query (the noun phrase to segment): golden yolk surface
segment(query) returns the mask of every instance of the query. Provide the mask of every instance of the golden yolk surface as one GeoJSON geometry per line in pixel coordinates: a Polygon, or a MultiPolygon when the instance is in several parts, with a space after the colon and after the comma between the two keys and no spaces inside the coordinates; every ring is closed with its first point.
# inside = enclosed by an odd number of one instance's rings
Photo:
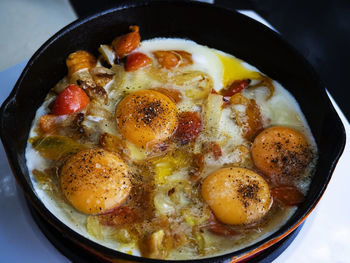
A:
{"type": "Polygon", "coordinates": [[[143,148],[154,145],[155,143],[159,143],[171,137],[175,131],[178,123],[177,118],[177,109],[175,103],[167,96],[159,92],[152,90],[141,90],[130,94],[123,99],[119,104],[116,111],[116,117],[118,129],[124,138],[138,146],[143,148]]]}
{"type": "Polygon", "coordinates": [[[312,155],[311,149],[306,140],[303,134],[296,130],[288,127],[279,126],[275,126],[263,130],[255,139],[251,149],[253,161],[257,168],[276,182],[283,183],[291,183],[294,177],[303,172],[310,162],[312,155]]]}
{"type": "Polygon", "coordinates": [[[60,175],[60,182],[61,188],[67,200],[79,211],[88,214],[97,214],[105,212],[114,208],[123,203],[128,196],[132,186],[130,180],[128,166],[116,155],[102,149],[85,149],[75,154],[69,158],[63,166],[60,175]]]}
{"type": "Polygon", "coordinates": [[[232,167],[220,169],[209,175],[203,182],[201,192],[204,199],[212,210],[218,220],[225,224],[236,225],[250,224],[255,222],[262,218],[269,210],[271,205],[271,200],[269,186],[263,177],[248,169],[242,168],[232,167]]]}

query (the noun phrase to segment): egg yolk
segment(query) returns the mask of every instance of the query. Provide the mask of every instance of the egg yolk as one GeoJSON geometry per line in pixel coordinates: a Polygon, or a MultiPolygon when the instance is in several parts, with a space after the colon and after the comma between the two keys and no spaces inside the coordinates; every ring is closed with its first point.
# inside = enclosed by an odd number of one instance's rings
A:
{"type": "Polygon", "coordinates": [[[224,55],[217,53],[217,55],[219,58],[223,66],[223,71],[224,69],[222,83],[224,87],[225,87],[230,84],[234,81],[236,80],[251,79],[255,79],[260,77],[260,75],[258,72],[250,70],[243,66],[241,61],[238,59],[230,56],[224,55]]]}
{"type": "Polygon", "coordinates": [[[250,170],[243,168],[232,167],[220,169],[209,175],[203,182],[201,192],[204,199],[212,210],[218,220],[225,224],[236,225],[250,224],[256,222],[264,216],[269,211],[271,204],[271,200],[269,187],[266,181],[258,174],[250,170]]]}
{"type": "Polygon", "coordinates": [[[128,166],[117,155],[102,149],[85,149],[71,156],[62,167],[60,175],[60,184],[64,195],[69,202],[79,211],[88,214],[97,214],[105,212],[118,206],[124,202],[128,196],[131,189],[131,185],[128,166]]]}
{"type": "Polygon", "coordinates": [[[303,134],[296,130],[288,127],[276,126],[264,130],[256,137],[251,148],[253,161],[256,167],[265,174],[278,183],[292,183],[294,177],[303,172],[310,162],[311,160],[312,152],[303,134]]]}
{"type": "Polygon", "coordinates": [[[116,117],[118,129],[124,138],[138,146],[144,148],[148,148],[157,143],[164,141],[172,136],[176,129],[178,124],[177,115],[177,109],[175,103],[167,96],[159,92],[152,90],[139,90],[125,97],[119,104],[116,111],[116,117]]]}

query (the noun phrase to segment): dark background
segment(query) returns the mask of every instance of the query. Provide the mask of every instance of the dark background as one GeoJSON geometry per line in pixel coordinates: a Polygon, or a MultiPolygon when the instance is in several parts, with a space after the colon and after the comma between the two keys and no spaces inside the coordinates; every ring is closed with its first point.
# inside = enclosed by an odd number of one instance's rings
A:
{"type": "MultiPolygon", "coordinates": [[[[238,9],[246,9],[253,10],[259,14],[278,30],[286,40],[296,48],[310,62],[325,84],[327,88],[349,120],[350,118],[350,84],[350,67],[349,63],[350,57],[350,0],[319,1],[309,0],[239,0],[215,0],[216,5],[238,9]]],[[[122,2],[127,3],[127,0],[100,0],[96,1],[86,0],[70,0],[75,11],[79,17],[85,16],[113,6],[122,2]]]]}

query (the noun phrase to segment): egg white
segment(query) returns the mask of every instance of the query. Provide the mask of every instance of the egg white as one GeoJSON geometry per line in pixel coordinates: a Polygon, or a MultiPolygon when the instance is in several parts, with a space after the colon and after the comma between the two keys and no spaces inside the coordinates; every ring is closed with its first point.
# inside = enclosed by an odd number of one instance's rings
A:
{"type": "Polygon", "coordinates": [[[213,88],[217,91],[221,90],[223,87],[222,81],[223,71],[222,63],[216,54],[214,50],[205,46],[199,45],[193,41],[189,40],[182,39],[176,38],[156,38],[148,40],[142,41],[141,45],[136,51],[144,53],[152,58],[152,52],[159,50],[183,50],[188,52],[192,54],[193,64],[187,68],[189,69],[198,70],[207,73],[213,80],[213,88]]]}
{"type": "MultiPolygon", "coordinates": [[[[134,245],[126,246],[120,246],[117,241],[103,240],[98,240],[87,233],[85,225],[86,223],[86,217],[74,209],[63,201],[54,200],[37,184],[32,173],[33,168],[41,170],[50,166],[50,161],[41,157],[28,142],[25,155],[27,167],[36,193],[39,198],[53,215],[73,230],[86,237],[106,246],[126,253],[130,252],[134,255],[140,255],[140,252],[136,249],[134,245]]],[[[189,40],[174,38],[156,38],[141,42],[141,44],[136,51],[144,53],[152,58],[152,52],[158,50],[183,50],[192,54],[193,61],[193,65],[188,66],[188,70],[197,70],[205,72],[212,78],[214,90],[219,91],[223,88],[223,81],[224,68],[217,54],[218,52],[223,55],[232,56],[217,50],[206,47],[189,40]]],[[[243,91],[243,95],[249,98],[255,98],[265,118],[269,120],[271,126],[275,124],[297,127],[312,141],[312,135],[298,104],[289,92],[284,89],[278,82],[274,81],[275,89],[274,95],[270,100],[266,101],[266,90],[262,89],[247,90],[243,91]]],[[[217,129],[219,139],[230,141],[222,147],[223,157],[214,162],[212,158],[206,158],[206,162],[207,166],[204,171],[204,174],[209,174],[222,165],[232,162],[237,157],[232,152],[233,148],[240,145],[245,141],[237,124],[233,121],[231,108],[225,108],[222,112],[217,129]]],[[[275,220],[272,227],[266,229],[266,232],[250,242],[255,243],[267,236],[272,232],[277,231],[283,224],[293,213],[296,209],[292,208],[286,210],[282,221],[275,220]]],[[[48,113],[48,106],[51,101],[49,99],[37,110],[35,118],[33,122],[29,137],[33,137],[37,135],[35,129],[39,122],[40,116],[48,113]]],[[[181,111],[191,110],[198,111],[202,109],[201,105],[191,105],[187,99],[179,106],[181,111]]],[[[103,125],[99,125],[100,132],[107,132],[117,135],[116,129],[103,125]]],[[[86,119],[94,125],[99,123],[101,116],[92,116],[86,119]]],[[[119,95],[113,90],[114,80],[108,84],[107,90],[112,94],[119,95]]],[[[244,62],[241,64],[249,70],[258,72],[260,71],[256,68],[244,62]]],[[[170,177],[169,179],[184,177],[181,170],[170,177]]],[[[190,253],[174,254],[179,259],[190,256],[190,253]]],[[[247,245],[245,242],[244,244],[239,244],[229,251],[237,250],[247,245]]],[[[110,111],[114,111],[115,105],[109,104],[105,108],[110,111]]],[[[307,190],[309,182],[303,184],[303,189],[307,190]]],[[[146,157],[139,153],[140,160],[146,157]]],[[[138,81],[142,79],[142,74],[141,72],[138,81]]],[[[205,240],[210,244],[211,240],[205,240]]],[[[119,100],[110,100],[114,102],[119,100]]],[[[203,142],[199,139],[199,143],[203,142]]]]}

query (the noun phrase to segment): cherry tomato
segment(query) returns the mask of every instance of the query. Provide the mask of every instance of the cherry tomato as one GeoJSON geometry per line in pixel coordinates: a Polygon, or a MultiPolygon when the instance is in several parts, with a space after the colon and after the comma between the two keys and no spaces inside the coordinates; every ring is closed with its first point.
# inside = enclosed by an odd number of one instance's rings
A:
{"type": "Polygon", "coordinates": [[[146,55],[142,53],[138,52],[136,52],[129,55],[126,60],[126,64],[125,67],[126,71],[134,71],[138,70],[138,69],[146,66],[151,63],[151,59],[146,55]]]}
{"type": "Polygon", "coordinates": [[[90,101],[89,97],[86,94],[83,89],[82,89],[78,86],[73,84],[69,84],[57,97],[53,108],[53,114],[58,115],[64,115],[76,112],[88,105],[90,101]]]}
{"type": "Polygon", "coordinates": [[[198,113],[194,112],[182,112],[181,114],[180,112],[178,119],[179,121],[177,130],[175,134],[176,139],[177,138],[181,145],[184,145],[194,141],[198,136],[202,129],[202,124],[201,119],[198,113]]]}
{"type": "Polygon", "coordinates": [[[225,97],[230,97],[246,88],[249,85],[250,81],[249,79],[246,79],[242,80],[238,80],[231,83],[228,88],[222,91],[222,95],[225,97]]]}
{"type": "Polygon", "coordinates": [[[275,200],[279,201],[288,206],[291,206],[298,205],[304,201],[305,199],[304,195],[295,187],[293,186],[279,186],[272,189],[271,190],[271,194],[275,200]]]}

